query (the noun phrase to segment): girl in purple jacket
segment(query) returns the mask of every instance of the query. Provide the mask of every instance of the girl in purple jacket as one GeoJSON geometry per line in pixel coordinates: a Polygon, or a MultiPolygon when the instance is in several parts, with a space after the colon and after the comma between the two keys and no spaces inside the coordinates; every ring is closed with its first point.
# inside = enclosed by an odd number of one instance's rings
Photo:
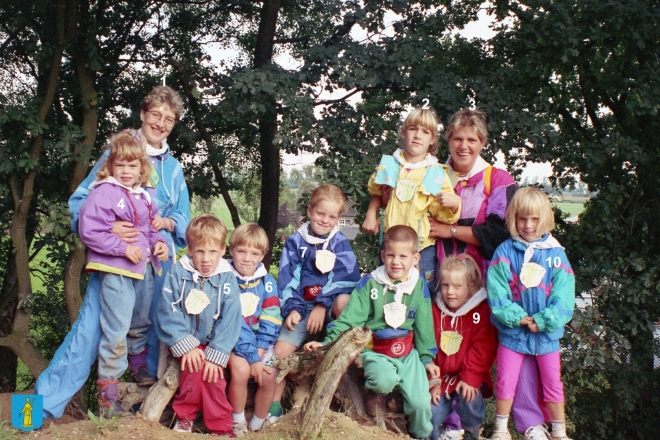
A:
{"type": "Polygon", "coordinates": [[[120,378],[128,366],[127,354],[140,354],[145,348],[147,331],[150,325],[148,317],[149,307],[154,291],[154,270],[160,271],[160,262],[168,258],[168,249],[164,240],[151,225],[152,218],[158,214],[158,208],[142,185],[146,184],[151,171],[144,145],[129,132],[121,132],[111,137],[108,158],[90,186],[91,193],[80,211],[79,224],[80,239],[88,246],[86,271],[99,271],[101,280],[100,303],[101,310],[100,321],[103,332],[99,348],[98,377],[99,403],[103,416],[126,412],[119,406],[117,386],[120,378]],[[110,231],[115,221],[131,221],[139,231],[138,242],[128,244],[110,231]]]}

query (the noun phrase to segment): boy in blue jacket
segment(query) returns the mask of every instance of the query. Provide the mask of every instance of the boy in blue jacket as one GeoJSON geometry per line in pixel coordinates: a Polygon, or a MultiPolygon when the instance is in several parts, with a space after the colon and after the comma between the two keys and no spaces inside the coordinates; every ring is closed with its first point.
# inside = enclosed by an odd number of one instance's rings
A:
{"type": "Polygon", "coordinates": [[[243,320],[238,342],[230,356],[229,365],[231,376],[229,384],[229,400],[233,410],[232,414],[234,434],[238,437],[244,436],[248,431],[248,425],[244,414],[247,398],[247,382],[252,378],[258,385],[254,403],[254,413],[249,425],[249,430],[256,431],[263,427],[275,390],[274,376],[271,361],[273,346],[277,339],[282,322],[277,284],[261,262],[269,248],[269,242],[265,231],[255,223],[247,223],[236,228],[230,239],[231,265],[239,285],[243,320]]]}
{"type": "Polygon", "coordinates": [[[172,406],[177,418],[173,429],[180,432],[192,432],[192,424],[201,409],[205,426],[214,434],[232,434],[231,407],[226,398],[226,383],[223,370],[227,365],[231,352],[239,337],[241,326],[241,309],[238,285],[230,264],[223,259],[227,230],[224,224],[212,215],[200,215],[191,221],[186,231],[188,254],[172,267],[166,279],[156,313],[158,337],[181,362],[181,373],[179,377],[179,387],[172,406]]]}

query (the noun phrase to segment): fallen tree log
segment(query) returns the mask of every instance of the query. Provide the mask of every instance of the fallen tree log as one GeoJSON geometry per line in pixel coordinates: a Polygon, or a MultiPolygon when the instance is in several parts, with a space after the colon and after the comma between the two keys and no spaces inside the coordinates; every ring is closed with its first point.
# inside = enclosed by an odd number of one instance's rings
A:
{"type": "Polygon", "coordinates": [[[139,412],[148,420],[158,422],[165,408],[177,391],[179,383],[180,363],[178,359],[170,357],[166,371],[159,381],[150,388],[139,412]]]}
{"type": "Polygon", "coordinates": [[[344,333],[326,353],[316,375],[310,396],[303,408],[301,424],[301,440],[317,438],[320,433],[325,414],[329,408],[331,400],[337,389],[341,378],[349,366],[362,351],[371,338],[371,330],[367,327],[354,328],[344,333]]]}

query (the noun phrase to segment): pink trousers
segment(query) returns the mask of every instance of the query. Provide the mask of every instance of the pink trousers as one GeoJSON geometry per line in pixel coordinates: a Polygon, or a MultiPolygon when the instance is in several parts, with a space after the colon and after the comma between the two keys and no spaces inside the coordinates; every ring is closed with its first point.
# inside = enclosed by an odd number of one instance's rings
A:
{"type": "MultiPolygon", "coordinates": [[[[501,345],[498,346],[497,359],[497,380],[495,388],[496,397],[501,400],[506,400],[511,399],[515,396],[515,392],[523,360],[525,355],[511,350],[501,345]]],[[[558,403],[564,401],[563,385],[561,378],[560,351],[536,356],[535,357],[539,370],[543,392],[543,400],[546,402],[558,403]]]]}

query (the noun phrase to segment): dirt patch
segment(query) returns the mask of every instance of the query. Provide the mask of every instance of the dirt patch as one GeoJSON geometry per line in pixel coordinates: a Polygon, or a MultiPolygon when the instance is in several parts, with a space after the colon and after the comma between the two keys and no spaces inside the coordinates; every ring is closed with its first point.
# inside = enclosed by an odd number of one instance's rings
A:
{"type": "MultiPolygon", "coordinates": [[[[57,420],[47,419],[40,429],[30,432],[15,431],[17,439],[59,439],[63,440],[90,439],[101,439],[118,440],[123,439],[166,440],[201,438],[207,434],[199,433],[188,434],[176,432],[158,423],[146,421],[140,414],[101,424],[95,424],[89,420],[76,421],[70,417],[65,416],[57,420]]],[[[341,413],[327,412],[319,440],[351,440],[356,439],[367,440],[371,439],[394,440],[410,439],[404,435],[398,435],[392,432],[372,426],[361,425],[341,413]]],[[[258,432],[248,434],[245,438],[253,440],[297,440],[299,436],[298,417],[294,412],[283,418],[275,425],[258,432]]],[[[7,426],[11,426],[11,394],[0,394],[0,418],[5,421],[7,426]]],[[[0,429],[0,438],[12,438],[3,436],[6,432],[6,427],[5,430],[0,429]]]]}

